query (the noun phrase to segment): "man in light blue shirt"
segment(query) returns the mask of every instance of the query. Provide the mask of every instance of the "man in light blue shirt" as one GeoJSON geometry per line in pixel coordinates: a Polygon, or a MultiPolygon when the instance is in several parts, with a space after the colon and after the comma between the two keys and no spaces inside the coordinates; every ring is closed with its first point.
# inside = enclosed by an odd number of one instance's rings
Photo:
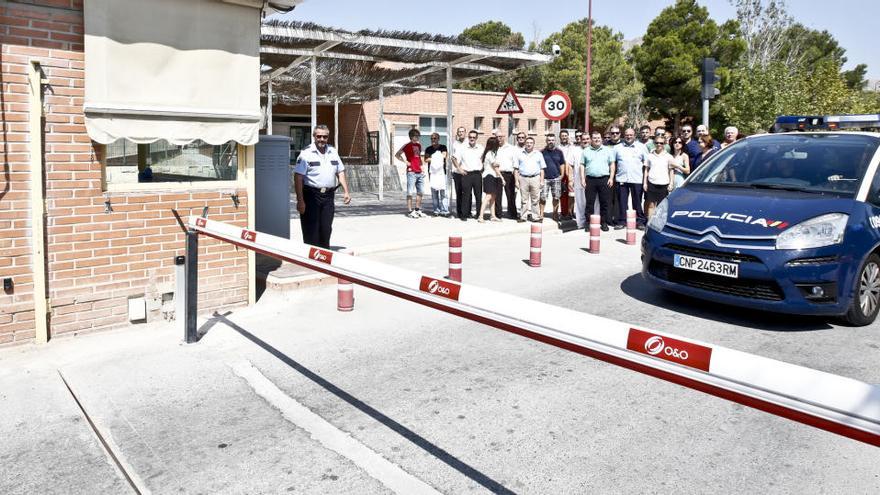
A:
{"type": "Polygon", "coordinates": [[[618,184],[618,210],[617,224],[613,227],[617,230],[625,228],[627,201],[627,197],[631,198],[631,206],[636,212],[638,228],[643,229],[646,221],[642,208],[643,184],[643,176],[647,156],[645,147],[635,141],[635,129],[627,128],[624,132],[624,141],[615,147],[615,166],[616,174],[615,179],[618,184]]]}

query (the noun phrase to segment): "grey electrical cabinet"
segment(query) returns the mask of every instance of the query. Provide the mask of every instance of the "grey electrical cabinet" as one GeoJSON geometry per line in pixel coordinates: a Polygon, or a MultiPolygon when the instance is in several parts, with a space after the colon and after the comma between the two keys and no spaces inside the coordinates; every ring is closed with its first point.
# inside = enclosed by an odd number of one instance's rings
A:
{"type": "Polygon", "coordinates": [[[291,199],[290,138],[286,136],[272,135],[261,135],[255,149],[255,197],[253,203],[256,209],[256,231],[290,239],[290,223],[291,219],[290,204],[291,199]]]}

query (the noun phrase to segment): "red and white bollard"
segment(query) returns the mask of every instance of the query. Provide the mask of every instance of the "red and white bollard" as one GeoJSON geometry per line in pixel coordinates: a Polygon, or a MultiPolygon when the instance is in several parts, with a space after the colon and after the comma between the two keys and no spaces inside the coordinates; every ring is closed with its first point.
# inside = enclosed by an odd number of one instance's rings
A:
{"type": "MultiPolygon", "coordinates": [[[[349,312],[353,310],[354,306],[354,295],[352,282],[341,278],[337,278],[337,307],[338,311],[349,312]]],[[[344,249],[339,252],[350,254],[350,255],[354,256],[355,252],[349,249],[344,249]]]]}
{"type": "Polygon", "coordinates": [[[530,245],[530,249],[529,266],[534,267],[540,267],[541,265],[542,230],[542,225],[538,224],[531,224],[530,245]]]}
{"type": "Polygon", "coordinates": [[[448,240],[449,246],[449,252],[448,259],[449,261],[448,278],[461,283],[462,277],[462,236],[450,236],[448,240]]]}
{"type": "Polygon", "coordinates": [[[636,211],[632,209],[627,209],[626,226],[626,245],[636,245],[636,211]]]}
{"type": "Polygon", "coordinates": [[[589,224],[589,253],[594,254],[600,254],[600,228],[601,216],[597,214],[590,215],[589,224]]]}

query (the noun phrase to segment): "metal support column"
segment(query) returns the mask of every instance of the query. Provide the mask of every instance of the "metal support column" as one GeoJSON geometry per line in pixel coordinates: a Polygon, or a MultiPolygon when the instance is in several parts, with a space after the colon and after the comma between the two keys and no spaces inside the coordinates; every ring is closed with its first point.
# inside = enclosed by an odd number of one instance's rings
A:
{"type": "Polygon", "coordinates": [[[311,84],[311,128],[310,133],[314,134],[314,130],[317,125],[317,82],[316,57],[312,56],[310,60],[311,84]]]}
{"type": "MultiPolygon", "coordinates": [[[[455,128],[453,125],[453,105],[452,82],[452,66],[448,65],[446,71],[446,106],[447,128],[447,161],[446,165],[447,173],[446,196],[449,203],[451,205],[451,199],[454,188],[453,185],[453,168],[452,164],[453,148],[453,143],[455,139],[455,128]]],[[[459,202],[459,197],[455,199],[459,202]]]]}
{"type": "Polygon", "coordinates": [[[385,151],[388,147],[386,143],[388,139],[384,116],[384,86],[380,85],[379,88],[379,117],[378,156],[378,189],[379,201],[383,201],[384,197],[384,168],[385,151]]]}
{"type": "Polygon", "coordinates": [[[270,78],[268,82],[267,93],[267,120],[266,135],[272,135],[273,119],[272,109],[273,105],[273,86],[272,81],[270,78]]]}
{"type": "Polygon", "coordinates": [[[185,340],[186,343],[194,343],[198,341],[197,326],[198,294],[198,232],[189,228],[186,233],[185,278],[184,302],[185,308],[184,324],[185,340]]]}
{"type": "Polygon", "coordinates": [[[334,138],[333,145],[336,149],[338,154],[340,152],[339,139],[339,99],[334,97],[334,138]]]}

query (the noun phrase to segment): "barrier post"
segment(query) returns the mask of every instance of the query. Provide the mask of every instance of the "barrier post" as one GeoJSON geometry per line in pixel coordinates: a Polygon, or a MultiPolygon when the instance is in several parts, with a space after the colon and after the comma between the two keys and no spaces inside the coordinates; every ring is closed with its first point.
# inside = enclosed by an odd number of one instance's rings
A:
{"type": "Polygon", "coordinates": [[[591,214],[589,220],[589,253],[594,254],[600,254],[600,227],[601,217],[597,214],[591,214]]]}
{"type": "Polygon", "coordinates": [[[185,309],[184,322],[185,342],[188,344],[197,342],[198,338],[197,329],[198,289],[198,231],[191,229],[187,229],[186,233],[185,262],[185,277],[184,304],[185,309]]]}
{"type": "Polygon", "coordinates": [[[636,245],[636,211],[632,209],[627,209],[626,226],[626,245],[636,245]]]}
{"type": "Polygon", "coordinates": [[[534,267],[541,267],[542,233],[542,224],[531,224],[530,245],[530,251],[529,266],[534,267]]]}
{"type": "MultiPolygon", "coordinates": [[[[353,310],[354,306],[354,298],[353,285],[351,281],[341,278],[337,278],[337,310],[343,312],[349,312],[353,310]]],[[[339,252],[355,255],[354,251],[349,249],[343,249],[339,252]]]]}
{"type": "Polygon", "coordinates": [[[448,278],[461,283],[462,277],[462,236],[449,236],[448,241],[449,248],[448,261],[449,266],[448,271],[448,278]]]}

